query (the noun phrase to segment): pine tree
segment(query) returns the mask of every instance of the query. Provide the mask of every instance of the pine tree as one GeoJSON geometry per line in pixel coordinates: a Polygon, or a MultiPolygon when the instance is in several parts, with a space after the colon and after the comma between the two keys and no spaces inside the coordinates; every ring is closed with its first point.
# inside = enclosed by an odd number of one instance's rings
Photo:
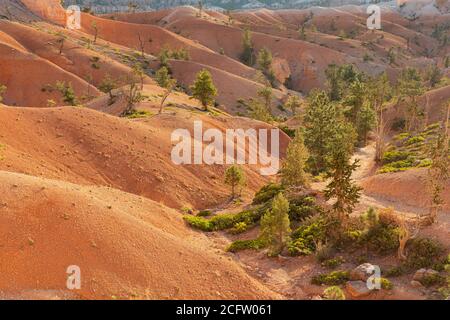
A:
{"type": "Polygon", "coordinates": [[[109,74],[106,74],[105,78],[102,81],[99,86],[99,89],[103,92],[109,94],[109,105],[113,104],[115,99],[115,97],[113,93],[113,90],[117,88],[117,81],[112,78],[109,74]]]}
{"type": "Polygon", "coordinates": [[[249,29],[245,29],[243,33],[242,42],[243,47],[243,51],[241,55],[241,59],[243,63],[249,66],[253,66],[253,57],[254,51],[251,34],[249,29]]]}
{"type": "Polygon", "coordinates": [[[271,52],[267,49],[263,48],[259,51],[257,59],[258,66],[260,70],[267,78],[272,85],[274,85],[275,81],[275,76],[274,72],[272,68],[272,56],[271,52]]]}
{"type": "Polygon", "coordinates": [[[192,92],[194,98],[198,99],[201,103],[206,111],[208,110],[208,105],[214,103],[214,98],[217,94],[217,90],[213,83],[211,75],[209,71],[204,69],[197,74],[196,79],[194,83],[191,87],[192,92]]]}
{"type": "Polygon", "coordinates": [[[424,93],[424,88],[422,78],[417,70],[413,68],[407,68],[402,71],[398,84],[398,90],[401,98],[407,98],[407,105],[405,109],[406,127],[406,131],[410,131],[417,127],[418,117],[424,112],[420,108],[418,101],[418,97],[424,93]]]}
{"type": "Polygon", "coordinates": [[[78,101],[71,83],[66,84],[64,81],[57,81],[56,85],[55,86],[56,90],[60,92],[62,94],[63,98],[63,102],[68,104],[72,106],[78,105],[78,101]]]}
{"type": "MultiPolygon", "coordinates": [[[[304,117],[304,124],[305,128],[304,133],[305,143],[310,153],[310,163],[314,175],[327,170],[329,163],[328,155],[331,153],[331,149],[333,145],[333,138],[339,128],[338,123],[343,117],[341,110],[335,105],[337,104],[331,102],[326,92],[321,90],[313,90],[309,95],[304,117]]],[[[350,145],[346,150],[350,149],[354,147],[350,145]]],[[[353,139],[347,142],[352,143],[353,139]]]]}
{"type": "Polygon", "coordinates": [[[309,153],[307,149],[304,144],[304,141],[302,133],[300,129],[297,128],[294,139],[290,143],[287,149],[287,154],[282,166],[281,172],[281,176],[282,184],[289,187],[306,187],[309,183],[309,177],[305,170],[306,164],[309,157],[309,153]]]}
{"type": "Polygon", "coordinates": [[[269,248],[269,253],[271,256],[275,256],[281,253],[287,241],[291,231],[290,227],[289,212],[289,203],[282,193],[280,193],[273,198],[271,209],[266,212],[261,219],[260,226],[261,224],[260,238],[268,244],[269,248]]]}
{"type": "Polygon", "coordinates": [[[338,127],[332,140],[330,154],[329,153],[330,164],[327,173],[327,177],[330,181],[325,190],[325,197],[327,200],[334,199],[333,209],[337,217],[341,221],[345,221],[347,217],[353,210],[359,200],[361,188],[354,184],[351,177],[353,173],[358,167],[358,160],[350,161],[351,153],[349,145],[353,142],[356,136],[353,128],[350,124],[340,121],[338,127]]]}
{"type": "Polygon", "coordinates": [[[159,86],[165,89],[165,92],[161,100],[159,112],[161,114],[163,110],[164,104],[166,100],[169,96],[173,90],[176,84],[176,80],[171,78],[171,77],[167,68],[168,67],[161,67],[156,73],[156,80],[159,86]]]}
{"type": "Polygon", "coordinates": [[[434,65],[430,66],[427,72],[427,79],[431,88],[433,88],[439,83],[442,78],[443,74],[439,68],[438,68],[437,64],[432,64],[434,65]]]}
{"type": "Polygon", "coordinates": [[[284,107],[291,110],[292,114],[295,115],[297,110],[298,109],[300,108],[302,103],[301,104],[300,98],[296,95],[290,95],[285,103],[284,107]]]}
{"type": "Polygon", "coordinates": [[[234,199],[236,195],[236,188],[240,186],[244,186],[246,182],[246,179],[245,174],[242,169],[238,166],[234,165],[230,166],[225,172],[225,184],[231,186],[231,193],[232,191],[231,197],[234,199]]]}

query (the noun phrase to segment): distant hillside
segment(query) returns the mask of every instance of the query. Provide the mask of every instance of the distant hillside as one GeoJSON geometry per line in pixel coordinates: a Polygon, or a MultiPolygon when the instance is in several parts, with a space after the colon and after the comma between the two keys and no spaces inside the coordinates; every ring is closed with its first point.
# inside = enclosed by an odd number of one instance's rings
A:
{"type": "MultiPolygon", "coordinates": [[[[348,4],[364,4],[370,2],[387,2],[384,1],[350,0],[262,0],[202,0],[204,7],[222,9],[239,9],[266,8],[276,9],[287,8],[306,8],[312,6],[324,6],[322,7],[338,6],[348,4]]],[[[139,11],[172,7],[184,5],[191,5],[198,6],[200,0],[136,0],[132,1],[128,0],[66,0],[64,4],[76,4],[81,5],[99,13],[125,11],[139,11]]]]}

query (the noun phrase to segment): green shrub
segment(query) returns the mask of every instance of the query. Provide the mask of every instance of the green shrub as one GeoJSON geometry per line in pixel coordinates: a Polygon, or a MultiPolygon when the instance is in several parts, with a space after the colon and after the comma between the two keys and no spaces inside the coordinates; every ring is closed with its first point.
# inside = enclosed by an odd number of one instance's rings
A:
{"type": "Polygon", "coordinates": [[[443,250],[440,244],[430,239],[426,238],[417,238],[408,242],[407,247],[408,255],[406,260],[405,265],[411,269],[417,270],[417,269],[430,267],[438,262],[441,258],[443,250]]]}
{"type": "Polygon", "coordinates": [[[326,300],[344,300],[346,299],[345,295],[343,291],[340,287],[336,286],[332,286],[330,287],[329,287],[324,290],[323,297],[326,300]]]}
{"type": "Polygon", "coordinates": [[[193,227],[207,232],[211,231],[215,231],[229,229],[235,227],[236,224],[243,222],[248,226],[251,226],[259,221],[266,208],[265,206],[261,206],[256,208],[247,210],[236,214],[223,214],[217,215],[209,219],[203,217],[195,216],[184,216],[185,221],[193,227]]]}
{"type": "Polygon", "coordinates": [[[440,286],[445,284],[447,279],[439,274],[426,274],[420,282],[420,283],[426,287],[430,287],[439,285],[440,286]]]}
{"type": "Polygon", "coordinates": [[[211,227],[210,222],[202,217],[193,216],[189,215],[184,215],[183,218],[189,225],[195,228],[199,229],[203,231],[213,231],[211,227]]]}
{"type": "Polygon", "coordinates": [[[350,280],[349,272],[347,271],[333,271],[333,272],[326,274],[321,274],[317,275],[312,278],[311,283],[317,285],[341,285],[345,283],[350,280]]]}
{"type": "Polygon", "coordinates": [[[244,222],[239,222],[235,224],[231,232],[234,234],[237,234],[242,233],[248,230],[248,225],[244,222]]]}
{"type": "Polygon", "coordinates": [[[393,289],[393,285],[390,280],[389,280],[385,278],[381,278],[380,280],[381,284],[381,288],[387,290],[391,290],[393,289]]]}
{"type": "Polygon", "coordinates": [[[388,254],[398,249],[399,243],[399,230],[397,226],[391,225],[381,222],[369,229],[367,232],[362,235],[361,242],[366,243],[369,249],[381,254],[388,254]]]}
{"type": "Polygon", "coordinates": [[[265,247],[266,247],[266,243],[262,240],[258,238],[259,239],[245,240],[238,240],[232,243],[226,250],[227,251],[231,252],[235,252],[248,249],[257,250],[261,249],[265,247]]]}
{"type": "Polygon", "coordinates": [[[329,268],[335,268],[339,266],[340,265],[346,261],[341,257],[336,257],[338,258],[329,259],[322,262],[322,266],[329,268]]]}
{"type": "Polygon", "coordinates": [[[290,255],[294,256],[301,255],[307,255],[311,254],[316,251],[316,243],[319,241],[326,242],[327,224],[325,218],[319,218],[308,222],[301,226],[297,229],[291,234],[291,241],[288,245],[288,250],[290,255]]]}
{"type": "Polygon", "coordinates": [[[424,137],[419,135],[420,136],[416,136],[412,137],[405,142],[405,145],[411,145],[415,144],[426,141],[424,137]]]}
{"type": "Polygon", "coordinates": [[[306,196],[294,199],[290,199],[289,217],[291,221],[300,221],[317,213],[320,212],[320,207],[316,205],[316,198],[309,196],[306,196]]]}
{"type": "Polygon", "coordinates": [[[253,204],[260,204],[265,203],[269,201],[274,198],[277,194],[283,191],[283,187],[281,185],[273,183],[269,183],[269,184],[264,186],[256,193],[254,198],[253,200],[253,204]]]}
{"type": "Polygon", "coordinates": [[[392,151],[388,151],[383,154],[382,161],[383,164],[386,164],[403,160],[406,160],[411,154],[408,152],[394,150],[392,151]]]}

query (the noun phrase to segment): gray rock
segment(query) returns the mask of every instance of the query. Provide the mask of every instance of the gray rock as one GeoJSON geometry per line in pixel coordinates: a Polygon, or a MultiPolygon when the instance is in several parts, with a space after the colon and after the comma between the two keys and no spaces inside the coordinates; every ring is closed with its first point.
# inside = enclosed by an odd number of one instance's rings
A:
{"type": "Polygon", "coordinates": [[[360,280],[366,282],[369,277],[373,274],[373,265],[369,263],[364,263],[353,269],[350,273],[350,279],[353,280],[360,280]]]}

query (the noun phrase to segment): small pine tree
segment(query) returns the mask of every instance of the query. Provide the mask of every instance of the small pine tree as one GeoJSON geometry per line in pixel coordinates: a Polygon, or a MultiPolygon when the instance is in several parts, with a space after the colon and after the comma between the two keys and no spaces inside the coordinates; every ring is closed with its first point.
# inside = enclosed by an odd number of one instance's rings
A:
{"type": "Polygon", "coordinates": [[[427,74],[427,79],[431,88],[433,88],[441,81],[443,74],[439,68],[438,68],[437,64],[434,64],[428,69],[427,74]]]}
{"type": "Polygon", "coordinates": [[[349,149],[349,141],[354,141],[355,134],[353,129],[346,123],[340,123],[338,129],[333,137],[331,151],[329,155],[330,160],[329,164],[329,168],[327,172],[327,177],[330,181],[325,190],[325,197],[328,201],[334,197],[335,201],[333,205],[333,209],[340,221],[345,221],[347,217],[353,210],[359,200],[361,188],[352,182],[352,174],[359,166],[358,164],[359,160],[355,160],[350,163],[351,152],[349,149]]]}
{"type": "Polygon", "coordinates": [[[418,118],[422,112],[418,102],[418,97],[424,93],[424,87],[422,78],[417,69],[413,68],[407,68],[402,71],[400,78],[398,82],[398,89],[401,98],[407,98],[407,107],[405,108],[406,126],[406,131],[410,131],[416,128],[418,120],[418,118]]]}
{"type": "Polygon", "coordinates": [[[99,31],[97,23],[94,20],[91,25],[92,28],[94,33],[94,38],[93,43],[96,44],[98,36],[98,31],[99,31]]]}
{"type": "Polygon", "coordinates": [[[164,104],[166,100],[169,96],[173,90],[176,84],[176,80],[171,78],[171,77],[167,68],[168,67],[161,67],[156,73],[156,80],[159,86],[165,89],[165,92],[161,100],[159,112],[161,114],[163,110],[164,104]]]}
{"type": "Polygon", "coordinates": [[[243,33],[242,42],[243,47],[243,51],[241,55],[241,61],[245,64],[249,66],[253,66],[253,58],[254,50],[252,41],[252,37],[250,32],[249,29],[245,29],[243,33]]]}
{"type": "Polygon", "coordinates": [[[4,85],[0,85],[0,102],[1,104],[3,100],[3,96],[7,89],[8,88],[4,85]]]}
{"type": "Polygon", "coordinates": [[[159,61],[160,65],[160,67],[164,67],[169,68],[169,61],[171,54],[169,50],[167,48],[163,48],[160,52],[158,56],[159,61]]]}
{"type": "Polygon", "coordinates": [[[74,91],[71,83],[66,84],[64,81],[58,81],[55,86],[56,90],[60,92],[61,93],[63,98],[63,102],[68,104],[72,106],[78,105],[78,101],[74,91]]]}
{"type": "Polygon", "coordinates": [[[290,143],[287,149],[287,154],[282,166],[281,173],[282,184],[289,187],[303,187],[309,185],[309,179],[308,175],[305,171],[306,163],[309,157],[309,153],[307,149],[304,144],[304,141],[302,133],[300,129],[297,128],[294,139],[290,143]]]}
{"type": "Polygon", "coordinates": [[[288,239],[290,232],[291,234],[289,215],[289,203],[282,193],[278,193],[273,200],[271,209],[266,212],[261,219],[260,239],[266,242],[269,246],[269,255],[275,256],[281,253],[288,239]]]}
{"type": "Polygon", "coordinates": [[[64,45],[67,38],[67,36],[61,33],[58,33],[58,39],[56,41],[59,45],[59,54],[61,55],[64,48],[64,45]]]}
{"type": "Polygon", "coordinates": [[[208,109],[208,105],[213,104],[214,102],[214,98],[217,94],[217,90],[213,83],[211,75],[209,71],[205,69],[196,74],[196,79],[193,85],[190,87],[192,91],[193,97],[199,100],[203,106],[206,112],[208,109]]]}
{"type": "Polygon", "coordinates": [[[113,93],[113,89],[114,91],[117,87],[117,81],[112,78],[109,74],[106,74],[105,78],[102,81],[99,86],[99,89],[103,92],[108,94],[109,96],[109,105],[113,104],[114,102],[115,97],[113,93]]]}
{"type": "Polygon", "coordinates": [[[258,54],[257,61],[258,66],[260,70],[267,78],[272,85],[274,85],[275,80],[275,76],[274,72],[272,68],[272,56],[271,52],[267,49],[266,48],[262,48],[259,52],[258,54]]]}
{"type": "Polygon", "coordinates": [[[239,166],[233,165],[232,164],[225,172],[225,178],[224,182],[231,187],[231,197],[234,199],[236,195],[236,188],[241,186],[241,187],[245,185],[246,181],[245,173],[243,171],[239,166]]]}
{"type": "Polygon", "coordinates": [[[295,115],[297,110],[298,109],[300,108],[302,104],[299,97],[296,95],[290,95],[285,103],[284,107],[291,110],[292,114],[295,115]]]}

